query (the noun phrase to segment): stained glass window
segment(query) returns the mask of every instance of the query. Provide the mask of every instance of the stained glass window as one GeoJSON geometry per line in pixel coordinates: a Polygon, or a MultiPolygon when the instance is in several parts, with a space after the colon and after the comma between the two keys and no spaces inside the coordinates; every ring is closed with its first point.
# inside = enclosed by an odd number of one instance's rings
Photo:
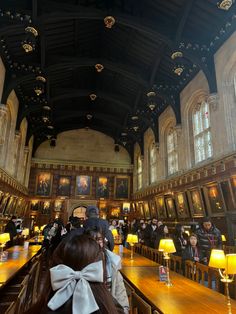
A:
{"type": "Polygon", "coordinates": [[[177,132],[172,128],[171,127],[167,135],[167,156],[168,170],[168,174],[170,175],[178,171],[178,162],[177,143],[177,132]]]}
{"type": "Polygon", "coordinates": [[[208,103],[204,101],[194,110],[192,119],[193,121],[193,131],[194,143],[195,163],[196,163],[200,162],[212,156],[212,148],[211,133],[210,126],[209,107],[208,103]]]}

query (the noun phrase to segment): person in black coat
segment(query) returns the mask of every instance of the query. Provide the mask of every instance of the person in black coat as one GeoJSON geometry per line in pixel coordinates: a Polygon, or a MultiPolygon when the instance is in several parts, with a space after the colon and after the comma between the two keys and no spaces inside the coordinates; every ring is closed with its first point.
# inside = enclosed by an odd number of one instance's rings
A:
{"type": "Polygon", "coordinates": [[[206,259],[202,253],[202,252],[198,244],[198,239],[196,234],[192,233],[189,237],[188,245],[186,247],[182,252],[182,264],[183,274],[185,274],[185,261],[190,260],[190,261],[204,263],[205,265],[206,259]]]}
{"type": "Polygon", "coordinates": [[[180,256],[182,255],[182,251],[186,248],[187,244],[187,240],[188,236],[184,231],[184,227],[181,224],[177,224],[175,230],[174,239],[174,243],[176,250],[175,256],[176,255],[180,256]]]}
{"type": "Polygon", "coordinates": [[[157,225],[157,219],[155,218],[153,218],[151,224],[147,224],[147,225],[144,232],[144,243],[145,245],[150,247],[155,248],[155,246],[157,238],[157,232],[158,228],[157,225]]]}
{"type": "Polygon", "coordinates": [[[110,230],[109,229],[109,224],[107,220],[99,218],[99,211],[97,207],[95,206],[88,206],[86,210],[86,216],[89,218],[84,221],[84,227],[85,231],[88,229],[92,229],[95,227],[102,230],[102,231],[105,236],[105,240],[107,241],[107,245],[108,249],[112,251],[114,248],[114,239],[112,234],[110,230]]]}
{"type": "Polygon", "coordinates": [[[11,246],[13,245],[13,241],[17,234],[17,229],[15,224],[17,220],[16,216],[12,216],[10,221],[9,221],[5,227],[4,231],[5,233],[9,233],[10,235],[10,240],[7,244],[9,248],[11,246]]]}
{"type": "Polygon", "coordinates": [[[215,227],[211,221],[209,217],[205,217],[202,221],[201,225],[200,225],[199,229],[196,230],[196,234],[198,238],[199,244],[199,246],[204,256],[207,260],[207,262],[209,261],[210,253],[211,253],[211,249],[222,249],[222,243],[221,234],[220,230],[215,227]]]}

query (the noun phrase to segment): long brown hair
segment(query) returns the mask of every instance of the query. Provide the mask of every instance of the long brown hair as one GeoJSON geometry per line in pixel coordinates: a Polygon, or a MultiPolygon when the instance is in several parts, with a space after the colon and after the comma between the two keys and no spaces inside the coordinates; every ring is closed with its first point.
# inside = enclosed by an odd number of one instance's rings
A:
{"type": "MultiPolygon", "coordinates": [[[[87,235],[74,235],[76,236],[70,237],[69,241],[63,240],[58,246],[54,252],[52,257],[51,266],[55,266],[59,264],[63,264],[69,266],[75,271],[79,271],[85,267],[89,264],[103,259],[103,255],[102,250],[95,240],[91,237],[87,235]]],[[[112,313],[117,314],[118,312],[116,308],[111,295],[107,289],[104,283],[98,283],[90,282],[90,286],[92,290],[97,303],[99,307],[98,313],[108,314],[112,313]]]]}

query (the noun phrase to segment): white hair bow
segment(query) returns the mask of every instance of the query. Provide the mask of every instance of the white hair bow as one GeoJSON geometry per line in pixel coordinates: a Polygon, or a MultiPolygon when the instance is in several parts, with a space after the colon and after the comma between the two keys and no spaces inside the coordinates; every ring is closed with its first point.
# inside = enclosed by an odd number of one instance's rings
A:
{"type": "Polygon", "coordinates": [[[80,271],[75,271],[69,267],[65,265],[61,264],[54,267],[50,269],[51,283],[53,291],[57,291],[48,303],[48,307],[52,310],[56,310],[69,300],[73,295],[72,306],[72,314],[89,314],[98,310],[99,308],[97,304],[90,286],[88,282],[103,282],[103,265],[102,261],[98,261],[90,264],[80,271]]]}

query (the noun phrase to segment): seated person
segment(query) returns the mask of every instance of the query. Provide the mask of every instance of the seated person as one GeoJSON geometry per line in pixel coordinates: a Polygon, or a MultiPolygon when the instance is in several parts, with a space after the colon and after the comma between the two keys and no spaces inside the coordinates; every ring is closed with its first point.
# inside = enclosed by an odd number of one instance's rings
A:
{"type": "Polygon", "coordinates": [[[185,249],[182,253],[183,271],[184,269],[186,260],[190,260],[194,262],[204,262],[204,256],[201,251],[198,244],[198,239],[196,234],[192,233],[189,237],[189,242],[185,249]]]}
{"type": "Polygon", "coordinates": [[[105,256],[106,270],[106,277],[105,281],[108,289],[116,300],[122,307],[124,309],[124,313],[127,314],[129,313],[129,303],[127,293],[124,285],[123,278],[119,270],[121,267],[121,260],[119,255],[115,254],[106,248],[104,244],[104,236],[102,233],[102,231],[96,228],[91,229],[87,229],[86,233],[94,238],[103,250],[105,256]]]}
{"type": "Polygon", "coordinates": [[[112,313],[117,314],[124,312],[116,307],[111,296],[104,283],[103,258],[102,250],[95,240],[86,235],[76,235],[70,238],[70,241],[62,241],[55,250],[52,259],[52,264],[55,266],[50,269],[51,289],[49,294],[50,296],[47,300],[47,304],[40,313],[43,314],[50,313],[65,314],[63,313],[82,314],[88,314],[92,313],[101,314],[108,314],[112,313]]]}

